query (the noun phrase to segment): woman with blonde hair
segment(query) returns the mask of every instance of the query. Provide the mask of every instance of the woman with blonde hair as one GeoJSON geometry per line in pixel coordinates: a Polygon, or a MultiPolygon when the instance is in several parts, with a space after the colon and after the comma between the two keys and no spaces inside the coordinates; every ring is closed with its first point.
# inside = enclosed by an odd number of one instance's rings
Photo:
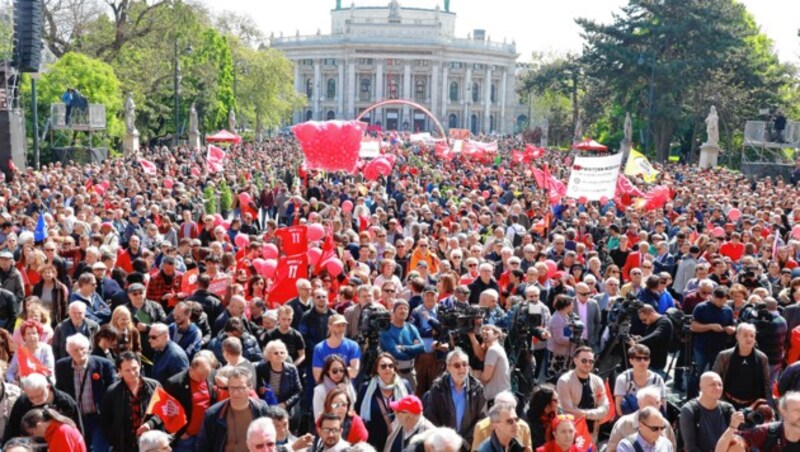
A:
{"type": "Polygon", "coordinates": [[[131,351],[137,354],[141,354],[142,348],[140,333],[133,323],[131,314],[128,308],[124,306],[118,306],[112,313],[110,324],[118,333],[118,339],[116,344],[112,347],[117,355],[125,351],[131,351]]]}

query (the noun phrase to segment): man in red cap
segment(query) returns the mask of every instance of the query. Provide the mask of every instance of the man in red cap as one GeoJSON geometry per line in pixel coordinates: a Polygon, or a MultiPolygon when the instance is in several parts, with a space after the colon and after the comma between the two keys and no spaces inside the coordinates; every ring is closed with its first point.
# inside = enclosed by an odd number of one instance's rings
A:
{"type": "Polygon", "coordinates": [[[389,404],[395,415],[397,422],[395,427],[388,437],[386,443],[385,451],[396,452],[400,452],[406,449],[414,437],[428,430],[436,427],[422,415],[423,407],[421,400],[416,395],[409,395],[389,404]]]}

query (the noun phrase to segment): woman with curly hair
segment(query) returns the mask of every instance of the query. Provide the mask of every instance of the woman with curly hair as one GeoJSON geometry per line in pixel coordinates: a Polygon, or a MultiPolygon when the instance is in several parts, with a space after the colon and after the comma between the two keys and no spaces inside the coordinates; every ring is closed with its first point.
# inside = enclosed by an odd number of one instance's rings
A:
{"type": "Polygon", "coordinates": [[[36,358],[40,363],[48,369],[50,376],[54,373],[55,360],[51,346],[40,341],[40,337],[43,332],[43,328],[41,324],[34,320],[28,320],[23,322],[20,328],[24,343],[17,351],[11,361],[6,374],[6,381],[12,382],[19,381],[20,377],[19,372],[20,368],[18,358],[22,352],[22,348],[26,349],[29,355],[36,358]]]}

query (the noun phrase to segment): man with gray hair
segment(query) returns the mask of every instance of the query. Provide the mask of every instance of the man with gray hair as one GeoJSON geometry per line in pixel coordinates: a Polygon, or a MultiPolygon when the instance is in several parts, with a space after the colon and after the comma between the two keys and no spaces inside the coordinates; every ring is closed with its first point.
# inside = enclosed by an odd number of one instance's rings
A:
{"type": "Polygon", "coordinates": [[[152,371],[152,377],[164,386],[168,378],[188,368],[189,366],[189,360],[184,350],[170,338],[168,326],[162,323],[155,323],[151,325],[148,335],[148,340],[154,351],[152,371]]]}
{"type": "Polygon", "coordinates": [[[271,451],[276,450],[276,430],[272,420],[268,417],[261,417],[251,422],[247,430],[246,437],[247,448],[249,452],[264,451],[271,451]]]}
{"type": "Polygon", "coordinates": [[[469,371],[469,359],[466,353],[459,347],[448,353],[445,361],[446,365],[446,372],[435,380],[425,399],[424,415],[435,425],[453,428],[471,445],[475,424],[485,416],[484,412],[486,403],[483,386],[469,371]]]}
{"type": "MultiPolygon", "coordinates": [[[[491,418],[491,409],[490,416],[479,421],[476,425],[474,432],[474,437],[472,443],[472,450],[478,450],[482,443],[491,438],[493,430],[493,422],[491,418]]],[[[519,443],[525,448],[532,447],[532,439],[530,427],[524,419],[517,420],[518,428],[518,433],[516,437],[519,443]]],[[[518,403],[516,398],[512,392],[508,391],[502,391],[495,397],[493,407],[500,405],[507,405],[510,412],[516,412],[518,403]]]]}
{"type": "Polygon", "coordinates": [[[478,452],[496,452],[516,450],[521,450],[522,446],[518,440],[519,430],[519,419],[514,406],[502,403],[493,405],[489,412],[489,417],[492,427],[492,431],[491,436],[484,441],[477,449],[478,452]]]}
{"type": "Polygon", "coordinates": [[[139,438],[138,441],[139,452],[154,452],[167,450],[170,446],[172,438],[168,433],[158,430],[145,431],[139,438]]]}
{"type": "Polygon", "coordinates": [[[24,435],[19,421],[26,413],[32,409],[46,406],[73,420],[80,431],[83,433],[83,425],[81,415],[74,399],[64,392],[53,388],[46,377],[36,372],[22,378],[21,385],[23,392],[16,401],[11,409],[8,419],[13,420],[7,424],[1,443],[6,443],[9,439],[24,435]]]}
{"type": "Polygon", "coordinates": [[[636,414],[638,423],[638,433],[634,434],[623,439],[615,449],[620,452],[636,452],[644,450],[655,452],[673,452],[674,448],[672,443],[661,434],[670,426],[657,409],[653,407],[640,408],[636,414]]]}
{"type": "Polygon", "coordinates": [[[94,450],[107,450],[109,446],[102,432],[98,427],[98,419],[101,415],[100,408],[107,389],[116,381],[116,372],[114,363],[103,357],[90,355],[90,340],[85,336],[78,333],[67,338],[66,345],[69,356],[58,360],[55,366],[56,389],[64,392],[74,399],[77,403],[85,430],[84,438],[87,445],[91,445],[94,450]]]}
{"type": "Polygon", "coordinates": [[[489,289],[494,289],[499,295],[499,286],[493,275],[494,271],[494,267],[491,263],[485,262],[479,265],[479,271],[478,276],[468,287],[470,291],[469,302],[470,305],[475,305],[480,302],[480,298],[483,292],[489,289]]]}
{"type": "MultiPolygon", "coordinates": [[[[638,413],[642,410],[648,407],[659,409],[661,402],[661,393],[659,389],[653,386],[648,386],[638,390],[636,394],[639,410],[621,417],[614,423],[607,445],[607,452],[615,452],[619,443],[625,438],[637,433],[639,424],[638,417],[638,413]]],[[[675,436],[671,426],[666,422],[666,427],[660,434],[667,438],[672,445],[673,449],[677,449],[677,445],[675,436]]]]}
{"type": "Polygon", "coordinates": [[[54,357],[56,361],[67,356],[66,342],[67,338],[75,334],[79,333],[88,338],[93,337],[95,333],[99,330],[99,326],[97,322],[86,318],[86,311],[87,307],[85,303],[81,301],[72,301],[68,307],[68,318],[64,320],[55,328],[51,342],[53,350],[54,357]]]}

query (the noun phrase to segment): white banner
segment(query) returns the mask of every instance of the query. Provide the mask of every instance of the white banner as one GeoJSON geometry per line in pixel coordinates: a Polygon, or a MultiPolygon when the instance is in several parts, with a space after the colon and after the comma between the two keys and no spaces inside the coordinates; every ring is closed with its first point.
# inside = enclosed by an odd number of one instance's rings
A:
{"type": "Polygon", "coordinates": [[[616,185],[622,159],[622,152],[609,156],[595,157],[576,156],[573,163],[567,190],[567,196],[576,199],[583,197],[590,201],[596,201],[602,198],[613,199],[615,195],[616,185]]]}

